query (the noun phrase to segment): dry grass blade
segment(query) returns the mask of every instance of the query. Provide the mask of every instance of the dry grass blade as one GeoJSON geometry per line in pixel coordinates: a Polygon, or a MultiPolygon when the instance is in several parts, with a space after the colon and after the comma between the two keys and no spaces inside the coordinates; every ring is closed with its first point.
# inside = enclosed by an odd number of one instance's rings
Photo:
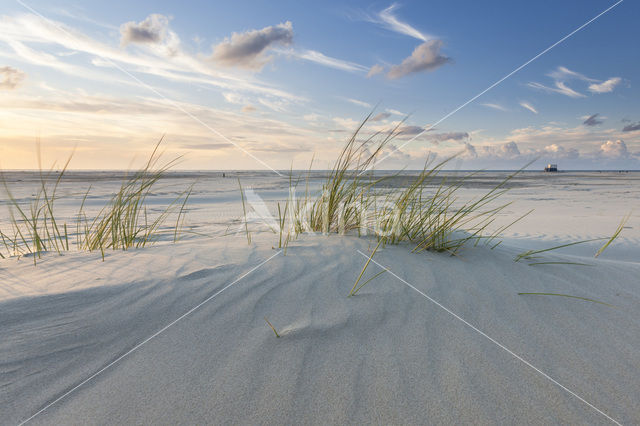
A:
{"type": "Polygon", "coordinates": [[[539,258],[539,256],[535,256],[538,254],[576,245],[596,241],[603,240],[603,238],[595,238],[597,239],[592,239],[574,242],[560,245],[548,248],[536,250],[529,250],[524,252],[517,255],[514,261],[517,262],[523,259],[528,260],[539,258]]]}
{"type": "Polygon", "coordinates": [[[244,192],[239,178],[238,177],[238,182],[240,190],[242,203],[244,219],[245,227],[245,231],[248,244],[251,244],[251,236],[248,227],[247,214],[245,200],[244,192]]]}
{"type": "Polygon", "coordinates": [[[275,328],[271,323],[265,316],[264,319],[269,327],[271,328],[277,338],[279,338],[281,337],[278,333],[275,328]]]}
{"type": "Polygon", "coordinates": [[[632,212],[630,212],[625,216],[624,216],[613,235],[609,238],[607,242],[598,250],[594,257],[598,257],[602,252],[604,252],[611,243],[618,238],[628,220],[630,219],[632,212]]]}
{"type": "Polygon", "coordinates": [[[364,266],[352,288],[349,293],[347,297],[350,297],[356,294],[359,289],[374,278],[381,274],[380,273],[368,280],[359,287],[358,284],[362,278],[373,257],[382,243],[385,239],[385,237],[381,238],[368,259],[367,260],[364,266]]]}
{"type": "Polygon", "coordinates": [[[519,292],[518,295],[530,295],[553,296],[558,296],[578,299],[591,302],[605,305],[611,307],[615,307],[615,306],[607,303],[588,298],[583,297],[564,294],[553,293],[523,292],[519,292]]]}

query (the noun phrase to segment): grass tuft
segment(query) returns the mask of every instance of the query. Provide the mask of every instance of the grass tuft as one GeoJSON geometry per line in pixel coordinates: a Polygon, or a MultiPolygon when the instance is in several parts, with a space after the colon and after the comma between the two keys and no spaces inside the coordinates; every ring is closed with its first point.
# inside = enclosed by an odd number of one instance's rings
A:
{"type": "Polygon", "coordinates": [[[452,158],[433,164],[432,159],[428,159],[422,171],[402,189],[397,191],[385,191],[384,184],[390,179],[400,177],[399,173],[389,176],[376,177],[373,168],[378,157],[392,140],[398,135],[401,122],[388,132],[369,132],[365,127],[372,114],[368,115],[349,138],[329,172],[318,193],[309,193],[309,177],[303,199],[296,200],[295,193],[298,183],[291,178],[289,196],[284,205],[277,204],[279,232],[278,247],[282,247],[303,232],[330,234],[356,234],[360,236],[372,234],[380,241],[384,238],[383,244],[397,244],[407,242],[413,245],[414,252],[429,251],[445,252],[454,255],[468,243],[498,245],[495,241],[504,230],[525,217],[528,213],[491,233],[486,232],[509,203],[496,204],[496,200],[507,191],[506,183],[524,168],[508,176],[485,194],[466,203],[461,203],[457,197],[457,192],[472,174],[450,183],[438,174],[452,158]]]}
{"type": "MultiPolygon", "coordinates": [[[[53,168],[47,172],[40,170],[39,190],[31,198],[28,203],[21,202],[14,196],[4,175],[1,178],[8,200],[10,232],[0,231],[0,236],[7,256],[17,256],[32,255],[34,265],[44,252],[55,252],[59,254],[70,250],[69,240],[75,240],[75,246],[78,251],[99,251],[104,261],[105,250],[127,250],[131,248],[139,248],[156,242],[162,234],[172,234],[174,242],[178,240],[183,227],[187,201],[192,191],[192,187],[180,194],[158,213],[150,217],[147,204],[147,199],[167,171],[177,163],[180,156],[159,166],[161,155],[158,151],[162,138],[156,145],[145,166],[138,171],[125,177],[119,189],[105,206],[91,220],[86,213],[84,207],[91,190],[91,185],[84,195],[76,216],[75,235],[70,235],[68,230],[74,228],[61,220],[56,213],[55,202],[58,198],[57,191],[64,177],[72,157],[71,155],[60,172],[53,172],[53,168]],[[168,219],[177,213],[177,218],[174,226],[164,226],[168,219]]],[[[38,149],[38,158],[40,164],[40,155],[38,149]]]]}

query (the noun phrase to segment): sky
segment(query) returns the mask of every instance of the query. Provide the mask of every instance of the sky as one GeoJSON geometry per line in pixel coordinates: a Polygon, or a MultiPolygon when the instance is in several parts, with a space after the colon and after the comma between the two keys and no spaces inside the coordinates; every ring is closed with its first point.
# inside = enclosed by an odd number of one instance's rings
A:
{"type": "Polygon", "coordinates": [[[422,168],[427,159],[454,157],[450,168],[517,169],[534,160],[533,169],[556,162],[560,169],[640,169],[640,25],[640,5],[632,0],[530,1],[322,1],[110,1],[2,0],[0,7],[0,169],[37,169],[39,148],[44,166],[63,163],[73,153],[70,169],[126,169],[142,161],[161,138],[166,158],[184,154],[179,169],[299,169],[328,167],[346,141],[366,116],[372,114],[359,135],[364,138],[396,129],[397,134],[376,163],[378,169],[422,168]],[[546,52],[544,51],[610,7],[608,11],[546,52]]]}

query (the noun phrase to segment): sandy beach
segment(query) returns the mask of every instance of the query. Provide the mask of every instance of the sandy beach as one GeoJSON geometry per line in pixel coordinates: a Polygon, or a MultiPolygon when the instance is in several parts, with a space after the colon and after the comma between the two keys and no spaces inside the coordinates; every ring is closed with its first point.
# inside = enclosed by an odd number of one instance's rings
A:
{"type": "MultiPolygon", "coordinates": [[[[546,261],[587,263],[591,266],[568,264],[531,265],[513,260],[524,249],[610,235],[617,223],[608,219],[637,206],[637,173],[623,176],[524,175],[507,194],[516,201],[504,215],[512,217],[534,207],[536,211],[510,229],[497,249],[482,246],[465,248],[458,256],[430,252],[412,253],[410,244],[389,245],[377,251],[368,275],[389,269],[351,298],[346,297],[377,241],[370,237],[304,234],[289,243],[286,253],[273,247],[278,236],[254,222],[251,245],[242,232],[232,232],[240,214],[237,182],[217,186],[205,179],[197,185],[188,224],[213,235],[189,236],[174,244],[166,240],[137,251],[97,253],[75,252],[45,254],[35,267],[29,257],[2,259],[0,293],[0,423],[67,424],[221,424],[341,424],[566,423],[640,423],[640,355],[639,227],[637,215],[632,216],[618,240],[598,259],[593,258],[600,241],[546,253],[546,261]],[[522,295],[518,292],[558,293],[582,297],[603,303],[559,296],[522,295]],[[263,318],[267,318],[281,335],[278,339],[263,318]],[[607,197],[610,203],[598,203],[598,197],[607,197]]],[[[268,205],[286,195],[281,182],[243,176],[268,205]]],[[[469,183],[462,196],[474,197],[481,182],[469,183]]],[[[485,181],[495,181],[499,174],[485,175],[485,181]]]]}
{"type": "Polygon", "coordinates": [[[232,1],[14,0],[0,4],[0,425],[640,425],[640,95],[639,2],[618,0],[560,2],[373,0],[305,2],[232,1]]]}

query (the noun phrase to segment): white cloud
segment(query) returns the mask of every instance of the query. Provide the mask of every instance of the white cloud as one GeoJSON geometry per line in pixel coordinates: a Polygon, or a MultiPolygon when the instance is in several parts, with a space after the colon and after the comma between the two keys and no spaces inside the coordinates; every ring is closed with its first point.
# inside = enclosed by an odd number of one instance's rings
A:
{"type": "Polygon", "coordinates": [[[400,111],[393,109],[391,109],[387,108],[386,111],[392,114],[400,116],[406,116],[408,115],[400,111]]]}
{"type": "Polygon", "coordinates": [[[480,105],[500,111],[506,111],[508,110],[504,107],[498,104],[492,103],[484,103],[480,105]]]}
{"type": "Polygon", "coordinates": [[[547,75],[551,77],[555,80],[563,81],[574,78],[589,82],[597,82],[598,80],[593,79],[586,76],[580,73],[570,70],[563,66],[559,66],[556,70],[551,72],[547,75]]]}
{"type": "Polygon", "coordinates": [[[377,16],[373,18],[368,18],[372,22],[377,23],[390,30],[395,32],[415,38],[424,42],[434,37],[432,37],[421,32],[409,24],[401,21],[393,13],[398,7],[398,3],[394,3],[377,14],[377,16]]]}
{"type": "Polygon", "coordinates": [[[291,22],[288,21],[275,26],[269,26],[259,30],[252,30],[241,33],[233,33],[231,37],[226,39],[213,47],[213,51],[212,58],[215,62],[225,66],[234,67],[239,67],[254,70],[259,70],[273,58],[265,54],[269,49],[275,45],[290,45],[293,41],[293,31],[291,22]]]}
{"type": "Polygon", "coordinates": [[[169,19],[161,14],[151,14],[144,20],[138,23],[132,21],[125,23],[120,26],[121,40],[121,45],[126,45],[130,43],[160,43],[166,36],[169,23],[169,19]]]}
{"type": "Polygon", "coordinates": [[[223,92],[222,94],[226,101],[233,104],[245,104],[248,102],[247,98],[241,95],[241,94],[230,92],[223,92]]]}
{"type": "Polygon", "coordinates": [[[294,56],[298,58],[319,64],[328,67],[345,71],[361,73],[366,72],[370,69],[362,65],[352,62],[327,56],[320,52],[313,50],[305,50],[301,51],[289,50],[287,51],[281,51],[279,52],[294,56]]]}
{"type": "Polygon", "coordinates": [[[370,109],[371,107],[372,109],[372,105],[366,102],[359,100],[351,98],[342,98],[345,100],[355,105],[370,109]]]}
{"type": "Polygon", "coordinates": [[[624,141],[619,139],[614,142],[614,141],[609,140],[600,146],[600,154],[607,158],[615,159],[619,159],[628,158],[630,154],[624,141]]]}
{"type": "Polygon", "coordinates": [[[26,74],[18,69],[7,66],[3,67],[0,67],[0,89],[5,90],[12,90],[18,87],[25,78],[26,74]]]}
{"type": "Polygon", "coordinates": [[[579,157],[579,151],[575,148],[568,148],[568,149],[563,146],[556,144],[551,144],[546,146],[538,153],[533,153],[540,157],[547,158],[550,156],[553,160],[566,159],[575,159],[579,157]]]}
{"type": "Polygon", "coordinates": [[[531,82],[527,83],[529,87],[540,90],[550,93],[558,93],[570,97],[575,98],[579,98],[586,97],[585,95],[574,90],[565,85],[565,83],[561,81],[555,81],[555,88],[546,86],[540,83],[535,82],[531,82]]]}
{"type": "Polygon", "coordinates": [[[353,130],[359,126],[360,122],[357,121],[350,118],[333,117],[333,121],[343,129],[349,130],[353,130]]]}
{"type": "Polygon", "coordinates": [[[384,72],[384,67],[378,64],[374,64],[369,70],[366,76],[368,78],[369,78],[375,75],[380,74],[384,72]]]}
{"type": "Polygon", "coordinates": [[[402,77],[412,73],[427,71],[431,71],[436,69],[450,61],[450,58],[440,54],[440,49],[442,45],[442,40],[431,40],[421,44],[415,48],[411,55],[403,60],[401,64],[397,65],[393,65],[387,75],[388,78],[394,79],[402,77]]]}
{"type": "Polygon", "coordinates": [[[381,112],[372,117],[372,118],[369,120],[374,122],[377,121],[381,121],[386,119],[390,117],[391,115],[391,113],[387,112],[381,112]]]}
{"type": "Polygon", "coordinates": [[[465,148],[463,152],[459,154],[461,158],[470,159],[476,159],[478,156],[477,152],[475,148],[471,143],[465,142],[464,146],[465,148]]]}
{"type": "Polygon", "coordinates": [[[520,155],[520,152],[518,147],[516,143],[512,141],[509,142],[504,144],[499,147],[499,151],[501,156],[508,158],[514,158],[520,155]]]}
{"type": "Polygon", "coordinates": [[[277,112],[283,112],[287,111],[287,107],[289,103],[285,101],[274,99],[269,99],[261,97],[257,99],[261,105],[265,106],[270,109],[277,112]]]}
{"type": "Polygon", "coordinates": [[[504,159],[517,159],[521,154],[518,146],[514,140],[506,143],[495,145],[486,145],[474,146],[472,150],[469,143],[465,143],[465,153],[475,153],[475,158],[504,159]]]}
{"type": "Polygon", "coordinates": [[[616,86],[623,80],[619,77],[613,77],[605,81],[602,81],[588,77],[580,73],[570,70],[565,67],[559,66],[558,68],[547,75],[554,79],[554,87],[549,87],[537,82],[531,82],[526,85],[532,88],[545,91],[549,93],[557,93],[574,98],[585,97],[585,95],[570,88],[565,84],[566,81],[574,79],[589,83],[588,90],[595,94],[607,93],[613,91],[616,86]]]}
{"type": "Polygon", "coordinates": [[[529,103],[525,101],[522,101],[518,104],[524,108],[534,113],[534,114],[538,114],[538,112],[536,108],[529,103]]]}
{"type": "Polygon", "coordinates": [[[621,77],[613,77],[601,83],[594,83],[589,85],[589,90],[593,93],[608,93],[614,90],[614,89],[621,81],[621,77]]]}
{"type": "Polygon", "coordinates": [[[211,64],[187,53],[179,51],[169,59],[163,51],[165,45],[142,45],[150,48],[145,52],[130,53],[125,50],[109,46],[59,22],[43,19],[33,14],[0,17],[0,41],[8,44],[19,59],[32,64],[53,69],[72,76],[112,84],[124,84],[132,86],[139,86],[139,84],[118,74],[104,73],[94,67],[112,68],[116,65],[125,66],[129,70],[156,76],[172,81],[205,85],[224,90],[240,90],[299,102],[305,100],[299,96],[262,83],[254,78],[244,78],[234,74],[228,74],[211,66],[211,64]],[[98,58],[93,67],[82,66],[77,60],[70,62],[65,62],[41,49],[49,50],[51,45],[58,46],[71,50],[85,53],[92,59],[98,58]]]}

